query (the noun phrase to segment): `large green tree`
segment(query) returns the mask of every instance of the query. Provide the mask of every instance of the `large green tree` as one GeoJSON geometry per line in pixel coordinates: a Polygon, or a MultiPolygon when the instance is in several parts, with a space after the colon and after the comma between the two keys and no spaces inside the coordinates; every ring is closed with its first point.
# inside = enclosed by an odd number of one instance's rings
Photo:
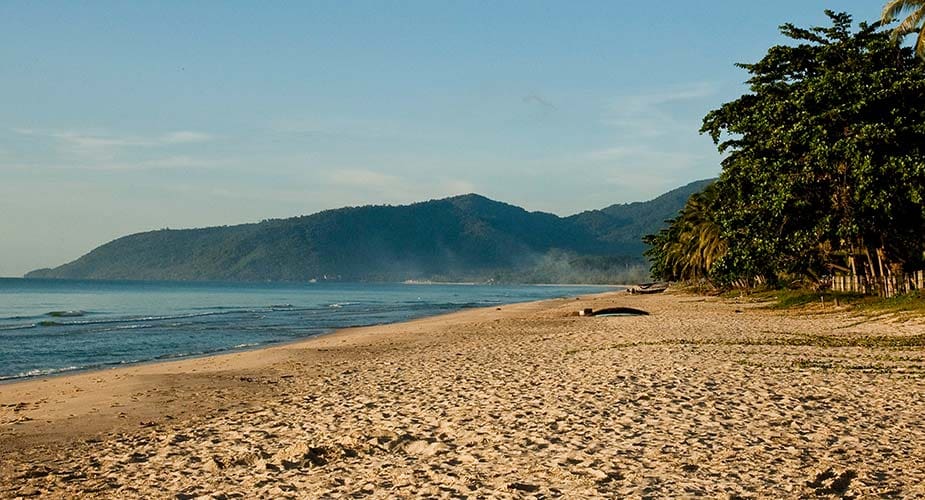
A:
{"type": "MultiPolygon", "coordinates": [[[[925,223],[925,72],[911,50],[893,44],[888,33],[863,22],[856,30],[849,14],[827,11],[832,25],[805,29],[786,23],[780,31],[794,42],[772,47],[759,62],[739,65],[750,74],[748,93],[705,116],[702,132],[709,134],[726,156],[709,218],[718,228],[727,250],[706,270],[712,279],[723,281],[773,281],[807,278],[817,280],[836,270],[854,270],[859,273],[882,274],[903,266],[921,266],[925,223]]],[[[667,231],[683,234],[681,217],[667,231]]]]}
{"type": "Polygon", "coordinates": [[[890,0],[883,9],[881,20],[885,25],[905,16],[901,23],[893,29],[893,34],[895,40],[906,36],[910,34],[917,33],[917,37],[915,45],[915,49],[920,58],[925,59],[925,0],[890,0]]]}

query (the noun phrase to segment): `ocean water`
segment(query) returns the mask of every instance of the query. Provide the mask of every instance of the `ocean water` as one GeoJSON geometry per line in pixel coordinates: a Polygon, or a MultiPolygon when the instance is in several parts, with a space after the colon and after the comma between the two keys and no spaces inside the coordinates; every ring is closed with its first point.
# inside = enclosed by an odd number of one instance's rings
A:
{"type": "Polygon", "coordinates": [[[325,283],[301,284],[267,284],[0,279],[0,382],[51,374],[239,350],[314,336],[340,328],[390,323],[462,309],[602,292],[613,287],[567,286],[430,285],[325,283]]]}

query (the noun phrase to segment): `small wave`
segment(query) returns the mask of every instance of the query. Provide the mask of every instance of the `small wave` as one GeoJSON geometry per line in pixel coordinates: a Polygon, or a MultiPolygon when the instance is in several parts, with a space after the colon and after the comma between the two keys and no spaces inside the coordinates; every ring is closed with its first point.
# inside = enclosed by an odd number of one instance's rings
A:
{"type": "Polygon", "coordinates": [[[156,356],[152,359],[161,360],[180,358],[197,355],[206,354],[203,352],[183,352],[181,353],[169,353],[156,356]]]}
{"type": "Polygon", "coordinates": [[[351,306],[360,304],[360,302],[345,301],[343,302],[336,302],[328,305],[329,308],[341,308],[347,306],[351,306]]]}
{"type": "Polygon", "coordinates": [[[86,312],[79,310],[63,310],[61,311],[53,311],[46,313],[46,316],[55,317],[81,317],[85,316],[86,312]]]}
{"type": "Polygon", "coordinates": [[[272,309],[290,309],[294,307],[292,304],[273,304],[269,306],[272,309]]]}
{"type": "Polygon", "coordinates": [[[0,375],[0,380],[9,380],[21,378],[41,377],[58,373],[70,371],[79,370],[86,367],[76,366],[68,366],[70,367],[58,368],[32,369],[15,375],[8,375],[6,376],[0,375]]]}
{"type": "Polygon", "coordinates": [[[232,349],[237,349],[251,347],[260,345],[260,343],[244,343],[233,346],[232,349]]]}
{"type": "Polygon", "coordinates": [[[238,310],[216,311],[197,313],[156,316],[132,317],[82,321],[59,322],[38,322],[42,326],[74,326],[136,322],[147,322],[206,317],[211,316],[238,314],[249,314],[259,312],[259,310],[243,309],[238,310]],[[54,323],[54,325],[44,324],[45,323],[54,323]]]}
{"type": "Polygon", "coordinates": [[[122,325],[111,327],[107,327],[95,329],[85,330],[86,333],[100,333],[116,331],[130,330],[143,329],[154,328],[158,326],[154,324],[132,324],[128,325],[122,325]]]}
{"type": "Polygon", "coordinates": [[[29,329],[35,328],[39,326],[39,325],[35,323],[29,324],[14,325],[6,326],[0,326],[0,331],[9,331],[29,329]]]}

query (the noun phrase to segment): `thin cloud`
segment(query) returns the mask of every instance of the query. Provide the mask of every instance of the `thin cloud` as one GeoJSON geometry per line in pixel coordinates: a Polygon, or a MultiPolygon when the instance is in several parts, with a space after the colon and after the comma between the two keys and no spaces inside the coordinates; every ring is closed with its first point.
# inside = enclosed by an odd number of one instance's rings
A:
{"type": "Polygon", "coordinates": [[[119,135],[102,132],[97,132],[73,130],[45,130],[26,128],[11,128],[14,133],[53,140],[64,146],[78,151],[93,152],[98,152],[116,149],[137,147],[146,148],[183,144],[200,143],[214,140],[214,136],[205,132],[182,130],[148,137],[133,135],[119,135]]]}
{"type": "Polygon", "coordinates": [[[700,116],[693,118],[681,115],[676,108],[680,106],[715,96],[718,92],[718,85],[706,82],[700,82],[664,89],[659,89],[648,93],[616,97],[607,107],[602,123],[609,127],[620,129],[623,133],[638,137],[653,138],[673,133],[689,133],[696,134],[700,127],[700,116]]]}
{"type": "Polygon", "coordinates": [[[198,143],[211,141],[215,138],[211,135],[206,133],[194,131],[175,131],[161,136],[160,143],[165,144],[175,144],[198,143]]]}
{"type": "Polygon", "coordinates": [[[622,96],[612,99],[605,108],[600,123],[612,138],[597,148],[578,153],[575,159],[590,169],[595,170],[602,181],[615,187],[628,189],[632,186],[641,192],[654,193],[682,184],[686,180],[714,175],[720,160],[710,140],[698,134],[703,114],[717,103],[711,102],[720,92],[716,84],[702,82],[652,90],[645,93],[622,96]]]}
{"type": "Polygon", "coordinates": [[[18,163],[6,164],[0,163],[0,170],[12,170],[33,172],[40,171],[74,171],[97,172],[127,172],[165,170],[185,170],[218,168],[224,164],[220,161],[180,155],[137,161],[95,161],[88,163],[77,161],[69,161],[65,163],[18,163]]]}

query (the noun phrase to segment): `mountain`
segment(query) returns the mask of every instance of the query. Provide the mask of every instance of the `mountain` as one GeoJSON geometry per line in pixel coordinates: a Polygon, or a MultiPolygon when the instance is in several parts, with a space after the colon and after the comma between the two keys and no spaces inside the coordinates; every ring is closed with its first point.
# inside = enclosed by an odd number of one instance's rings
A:
{"type": "Polygon", "coordinates": [[[595,234],[599,241],[613,248],[619,248],[623,254],[641,256],[646,247],[642,240],[645,235],[655,233],[664,226],[664,220],[675,217],[691,195],[701,191],[716,179],[706,179],[693,182],[668,192],[650,201],[624,204],[615,204],[601,210],[588,211],[567,218],[575,224],[585,228],[595,234]]]}
{"type": "Polygon", "coordinates": [[[638,275],[643,272],[641,236],[659,230],[664,220],[675,216],[690,195],[702,189],[710,181],[698,181],[646,202],[617,205],[564,218],[548,213],[530,211],[473,194],[400,206],[371,206],[342,208],[294,218],[269,220],[254,224],[178,230],[167,229],[129,235],[104,244],[76,260],[53,269],[40,269],[26,274],[28,278],[178,280],[295,281],[334,279],[357,281],[395,281],[409,279],[500,279],[514,281],[614,281],[619,273],[633,268],[638,275]]]}

